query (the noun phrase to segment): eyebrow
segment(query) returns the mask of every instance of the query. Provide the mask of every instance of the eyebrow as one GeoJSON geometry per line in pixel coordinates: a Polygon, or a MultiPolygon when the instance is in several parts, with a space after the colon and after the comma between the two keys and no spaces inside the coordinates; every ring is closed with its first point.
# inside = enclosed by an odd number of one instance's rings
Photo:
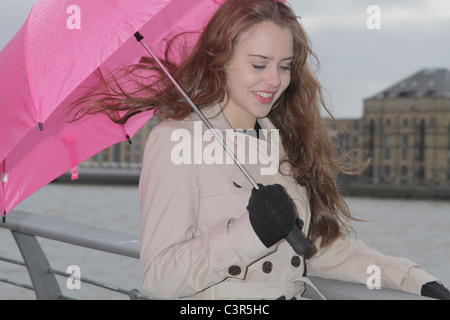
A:
{"type": "MultiPolygon", "coordinates": [[[[258,54],[250,54],[247,56],[253,57],[257,57],[268,60],[273,60],[273,58],[258,54]]],[[[281,61],[290,60],[294,59],[294,56],[292,56],[287,58],[281,59],[281,61]]]]}

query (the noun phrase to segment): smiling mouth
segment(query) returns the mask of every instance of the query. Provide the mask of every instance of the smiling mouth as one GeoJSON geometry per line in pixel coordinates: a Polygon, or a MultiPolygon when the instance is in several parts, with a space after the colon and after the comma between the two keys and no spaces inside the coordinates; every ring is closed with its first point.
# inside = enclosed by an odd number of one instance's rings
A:
{"type": "Polygon", "coordinates": [[[256,99],[261,103],[265,104],[269,104],[272,102],[275,95],[275,92],[269,92],[257,91],[253,91],[253,93],[256,99]]]}
{"type": "Polygon", "coordinates": [[[258,91],[254,91],[255,94],[263,98],[267,98],[265,99],[273,97],[274,93],[262,92],[258,91]]]}

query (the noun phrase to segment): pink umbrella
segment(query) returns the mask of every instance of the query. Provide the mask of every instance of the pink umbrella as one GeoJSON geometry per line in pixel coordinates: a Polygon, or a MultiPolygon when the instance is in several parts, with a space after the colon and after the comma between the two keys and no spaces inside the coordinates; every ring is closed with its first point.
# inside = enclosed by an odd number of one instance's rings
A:
{"type": "Polygon", "coordinates": [[[222,1],[216,0],[142,0],[125,1],[119,0],[39,0],[32,9],[23,27],[0,53],[0,165],[0,209],[4,217],[21,201],[62,174],[98,152],[118,142],[129,139],[153,114],[149,112],[133,116],[124,127],[114,123],[104,114],[89,115],[77,122],[69,123],[70,117],[68,111],[73,102],[100,81],[97,74],[115,70],[137,62],[145,54],[132,35],[138,30],[145,38],[146,43],[158,52],[162,51],[165,44],[162,40],[181,31],[200,31],[222,1]]]}

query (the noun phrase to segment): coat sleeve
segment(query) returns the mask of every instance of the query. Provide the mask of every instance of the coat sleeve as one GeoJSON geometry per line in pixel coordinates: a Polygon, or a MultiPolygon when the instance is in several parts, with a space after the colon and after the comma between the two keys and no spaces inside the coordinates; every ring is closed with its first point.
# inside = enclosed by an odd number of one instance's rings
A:
{"type": "Polygon", "coordinates": [[[141,254],[142,284],[145,289],[158,298],[188,297],[224,280],[229,277],[244,278],[246,266],[259,257],[270,252],[259,240],[251,227],[247,212],[243,213],[240,218],[222,221],[210,227],[204,232],[198,232],[197,218],[199,210],[200,194],[198,182],[198,167],[194,164],[175,164],[171,159],[171,153],[176,142],[171,142],[171,133],[176,129],[175,125],[160,125],[153,129],[146,144],[139,187],[139,196],[141,208],[141,254]],[[243,232],[247,235],[245,245],[238,239],[243,232]],[[242,272],[228,272],[231,265],[242,272]]]}
{"type": "Polygon", "coordinates": [[[342,238],[338,239],[328,246],[319,250],[314,256],[307,260],[306,267],[308,276],[316,276],[331,279],[372,285],[371,279],[369,279],[375,270],[379,270],[380,280],[380,286],[383,287],[407,292],[419,295],[422,285],[430,281],[438,281],[437,279],[420,268],[420,266],[405,258],[385,255],[374,249],[369,247],[360,240],[352,238],[342,238]]]}

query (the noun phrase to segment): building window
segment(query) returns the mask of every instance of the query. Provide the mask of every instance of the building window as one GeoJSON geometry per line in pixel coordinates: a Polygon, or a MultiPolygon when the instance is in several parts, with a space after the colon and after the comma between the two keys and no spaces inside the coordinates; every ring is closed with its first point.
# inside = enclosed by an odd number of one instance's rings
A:
{"type": "Polygon", "coordinates": [[[403,119],[403,125],[404,127],[408,127],[409,124],[408,119],[404,118],[406,119],[403,119]]]}
{"type": "Polygon", "coordinates": [[[409,138],[407,134],[404,134],[402,137],[402,160],[407,160],[408,156],[408,138],[409,138]]]}
{"type": "Polygon", "coordinates": [[[424,179],[425,177],[425,169],[424,167],[420,167],[418,170],[418,178],[420,179],[424,179]]]}
{"type": "Polygon", "coordinates": [[[419,162],[423,162],[425,159],[425,121],[426,120],[422,119],[419,126],[419,153],[418,158],[419,162]]]}
{"type": "MultiPolygon", "coordinates": [[[[373,178],[374,174],[374,169],[372,164],[370,164],[367,170],[367,175],[369,178],[373,178]]],[[[449,168],[449,172],[450,174],[450,170],[449,168]]],[[[450,177],[449,175],[449,179],[450,181],[450,177]]]]}
{"type": "Polygon", "coordinates": [[[385,141],[385,159],[391,159],[391,154],[392,140],[392,136],[388,135],[387,135],[385,141]]]}
{"type": "Polygon", "coordinates": [[[408,158],[408,149],[406,148],[402,148],[402,160],[407,160],[408,158]]]}
{"type": "Polygon", "coordinates": [[[408,167],[406,166],[402,166],[401,169],[401,175],[404,177],[408,175],[408,167]]]}
{"type": "Polygon", "coordinates": [[[372,118],[370,121],[369,128],[369,157],[373,157],[374,153],[374,149],[375,133],[375,122],[372,118]]]}

